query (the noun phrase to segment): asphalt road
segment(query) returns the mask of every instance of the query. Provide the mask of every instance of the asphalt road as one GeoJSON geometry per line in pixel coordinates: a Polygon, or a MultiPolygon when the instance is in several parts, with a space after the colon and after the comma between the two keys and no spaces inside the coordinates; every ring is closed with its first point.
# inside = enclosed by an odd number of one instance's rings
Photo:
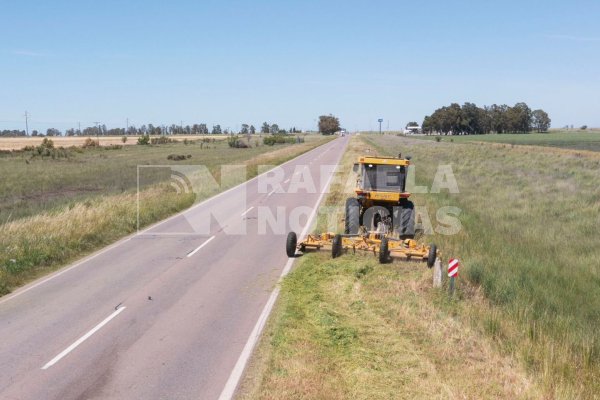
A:
{"type": "MultiPolygon", "coordinates": [[[[0,300],[0,399],[205,399],[227,398],[235,387],[252,343],[251,336],[257,333],[257,321],[265,315],[282,271],[291,265],[285,253],[285,234],[290,228],[290,215],[297,210],[313,210],[320,200],[331,173],[320,176],[321,165],[337,165],[349,138],[338,138],[282,165],[282,192],[259,186],[259,179],[255,179],[208,200],[147,230],[127,238],[47,278],[43,278],[0,300]],[[307,172],[314,178],[317,190],[313,191],[300,187],[296,193],[288,193],[290,185],[301,186],[307,172]],[[285,222],[273,230],[268,223],[268,214],[276,216],[278,211],[285,213],[285,222]],[[230,234],[241,226],[245,228],[246,234],[230,234]]],[[[300,228],[306,225],[309,215],[300,212],[300,228]]]]}

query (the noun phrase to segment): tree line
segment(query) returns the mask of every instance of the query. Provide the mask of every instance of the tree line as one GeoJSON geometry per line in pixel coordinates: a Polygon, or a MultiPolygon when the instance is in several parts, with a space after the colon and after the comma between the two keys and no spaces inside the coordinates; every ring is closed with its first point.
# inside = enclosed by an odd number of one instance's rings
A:
{"type": "Polygon", "coordinates": [[[525,102],[520,102],[511,107],[507,105],[495,105],[480,107],[472,103],[467,102],[460,106],[457,102],[435,110],[433,114],[424,118],[422,125],[423,132],[428,134],[437,133],[448,135],[463,135],[497,133],[528,133],[532,131],[547,132],[551,124],[551,119],[543,109],[532,110],[525,102]]]}
{"type": "MultiPolygon", "coordinates": [[[[236,132],[227,128],[223,129],[220,124],[213,125],[211,129],[204,123],[183,126],[173,124],[169,126],[156,126],[152,124],[144,125],[139,127],[134,126],[130,126],[126,128],[114,128],[108,129],[105,124],[79,129],[70,128],[64,131],[64,136],[132,136],[155,135],[180,135],[233,134],[254,134],[258,131],[254,126],[245,123],[241,125],[241,129],[236,132]]],[[[278,124],[265,122],[261,126],[260,133],[267,134],[277,134],[300,133],[303,131],[293,126],[287,130],[280,128],[278,124]]],[[[63,132],[55,128],[49,128],[44,132],[40,132],[36,130],[31,131],[31,136],[63,136],[63,132]]],[[[25,130],[0,130],[0,136],[9,137],[13,137],[26,136],[27,134],[25,130]]]]}

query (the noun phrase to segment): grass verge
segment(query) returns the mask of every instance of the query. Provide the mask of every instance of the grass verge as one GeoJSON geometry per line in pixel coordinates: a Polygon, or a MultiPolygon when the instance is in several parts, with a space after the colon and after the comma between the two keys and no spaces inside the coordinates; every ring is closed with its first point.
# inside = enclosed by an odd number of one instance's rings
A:
{"type": "MultiPolygon", "coordinates": [[[[312,253],[300,258],[291,274],[283,281],[280,298],[246,373],[238,394],[238,399],[301,399],[478,398],[539,398],[544,394],[527,372],[524,365],[510,354],[500,352],[493,339],[485,335],[464,316],[469,305],[449,299],[445,293],[431,288],[431,272],[421,263],[399,263],[380,265],[374,257],[345,255],[332,261],[327,253],[312,253]]],[[[357,156],[373,144],[366,145],[355,136],[342,160],[342,178],[334,185],[324,203],[326,207],[342,207],[347,194],[348,182],[352,182],[351,167],[357,156]]],[[[326,215],[321,215],[316,228],[321,229],[327,225],[326,215]]],[[[483,301],[481,292],[475,290],[472,295],[483,301]]]]}

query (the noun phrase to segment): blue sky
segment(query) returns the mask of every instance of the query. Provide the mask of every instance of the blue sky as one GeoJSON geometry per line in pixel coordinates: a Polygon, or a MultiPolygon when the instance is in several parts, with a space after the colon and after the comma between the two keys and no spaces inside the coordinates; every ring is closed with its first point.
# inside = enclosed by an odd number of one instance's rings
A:
{"type": "Polygon", "coordinates": [[[30,113],[33,129],[76,127],[79,120],[84,127],[98,120],[111,127],[124,126],[127,117],[134,124],[208,123],[237,129],[241,123],[275,122],[284,127],[314,128],[319,114],[335,114],[347,129],[376,129],[378,117],[384,118],[384,128],[399,129],[412,120],[420,121],[436,108],[454,102],[470,101],[479,105],[526,102],[533,108],[542,108],[549,113],[555,128],[566,124],[600,126],[600,2],[596,1],[327,1],[254,1],[51,1],[0,1],[0,129],[22,128],[25,109],[30,113]]]}

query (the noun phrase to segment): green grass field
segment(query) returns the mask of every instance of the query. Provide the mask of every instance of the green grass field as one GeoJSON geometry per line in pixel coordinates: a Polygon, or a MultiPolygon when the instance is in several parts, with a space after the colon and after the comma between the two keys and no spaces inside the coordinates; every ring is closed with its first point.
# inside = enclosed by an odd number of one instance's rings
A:
{"type": "Polygon", "coordinates": [[[256,175],[259,165],[278,165],[331,139],[315,136],[300,144],[267,146],[263,145],[246,149],[230,148],[226,142],[217,142],[190,144],[176,143],[153,146],[128,146],[114,150],[99,148],[73,151],[68,158],[34,157],[27,153],[3,154],[0,158],[2,177],[0,184],[0,296],[30,280],[61,267],[70,261],[113,242],[137,230],[137,165],[189,164],[205,166],[220,181],[220,166],[230,164],[245,165],[247,174],[234,181],[221,182],[222,186],[198,193],[178,193],[169,183],[170,169],[145,169],[140,194],[140,227],[156,222],[188,207],[194,203],[256,175]],[[191,155],[191,158],[176,162],[166,159],[169,154],[191,155]]]}
{"type": "MultiPolygon", "coordinates": [[[[489,142],[516,145],[525,145],[544,146],[578,150],[600,151],[600,131],[569,131],[545,133],[515,134],[499,134],[477,135],[455,136],[441,136],[442,141],[452,141],[456,143],[473,142],[489,142]]],[[[435,140],[436,136],[421,136],[420,138],[431,140],[435,140]]]]}
{"type": "MultiPolygon", "coordinates": [[[[391,136],[363,135],[355,139],[354,152],[369,149],[383,155],[410,154],[416,167],[417,184],[431,187],[438,165],[451,165],[461,193],[414,194],[415,205],[428,212],[434,228],[439,225],[435,213],[442,205],[460,207],[462,228],[460,234],[426,236],[424,240],[438,243],[445,264],[451,256],[459,258],[463,266],[458,283],[458,301],[450,301],[445,293],[431,289],[431,272],[418,265],[395,263],[384,268],[368,257],[344,256],[333,261],[325,254],[303,256],[282,287],[282,298],[244,383],[241,398],[488,398],[548,398],[559,399],[596,398],[600,392],[600,266],[596,232],[600,222],[600,154],[562,150],[428,141],[391,136]]],[[[335,189],[328,204],[342,206],[347,194],[335,189]]]]}
{"type": "MultiPolygon", "coordinates": [[[[251,138],[250,144],[254,147],[247,149],[230,148],[225,140],[206,143],[198,142],[187,145],[182,142],[152,146],[130,145],[117,150],[108,150],[104,147],[86,149],[79,152],[69,151],[69,158],[31,157],[31,152],[0,154],[0,171],[2,171],[2,181],[0,185],[0,224],[13,220],[51,210],[55,208],[103,195],[118,194],[137,188],[137,166],[170,164],[183,165],[205,165],[218,179],[221,165],[234,164],[249,164],[249,175],[256,173],[256,166],[262,155],[284,147],[279,145],[274,147],[262,145],[262,138],[251,138]],[[189,159],[173,162],[166,158],[170,154],[191,155],[189,159]],[[256,141],[261,144],[255,147],[256,141]]],[[[153,171],[152,175],[146,169],[143,183],[152,184],[169,179],[168,171],[153,171]]],[[[322,138],[318,136],[307,136],[309,145],[322,138]]]]}

